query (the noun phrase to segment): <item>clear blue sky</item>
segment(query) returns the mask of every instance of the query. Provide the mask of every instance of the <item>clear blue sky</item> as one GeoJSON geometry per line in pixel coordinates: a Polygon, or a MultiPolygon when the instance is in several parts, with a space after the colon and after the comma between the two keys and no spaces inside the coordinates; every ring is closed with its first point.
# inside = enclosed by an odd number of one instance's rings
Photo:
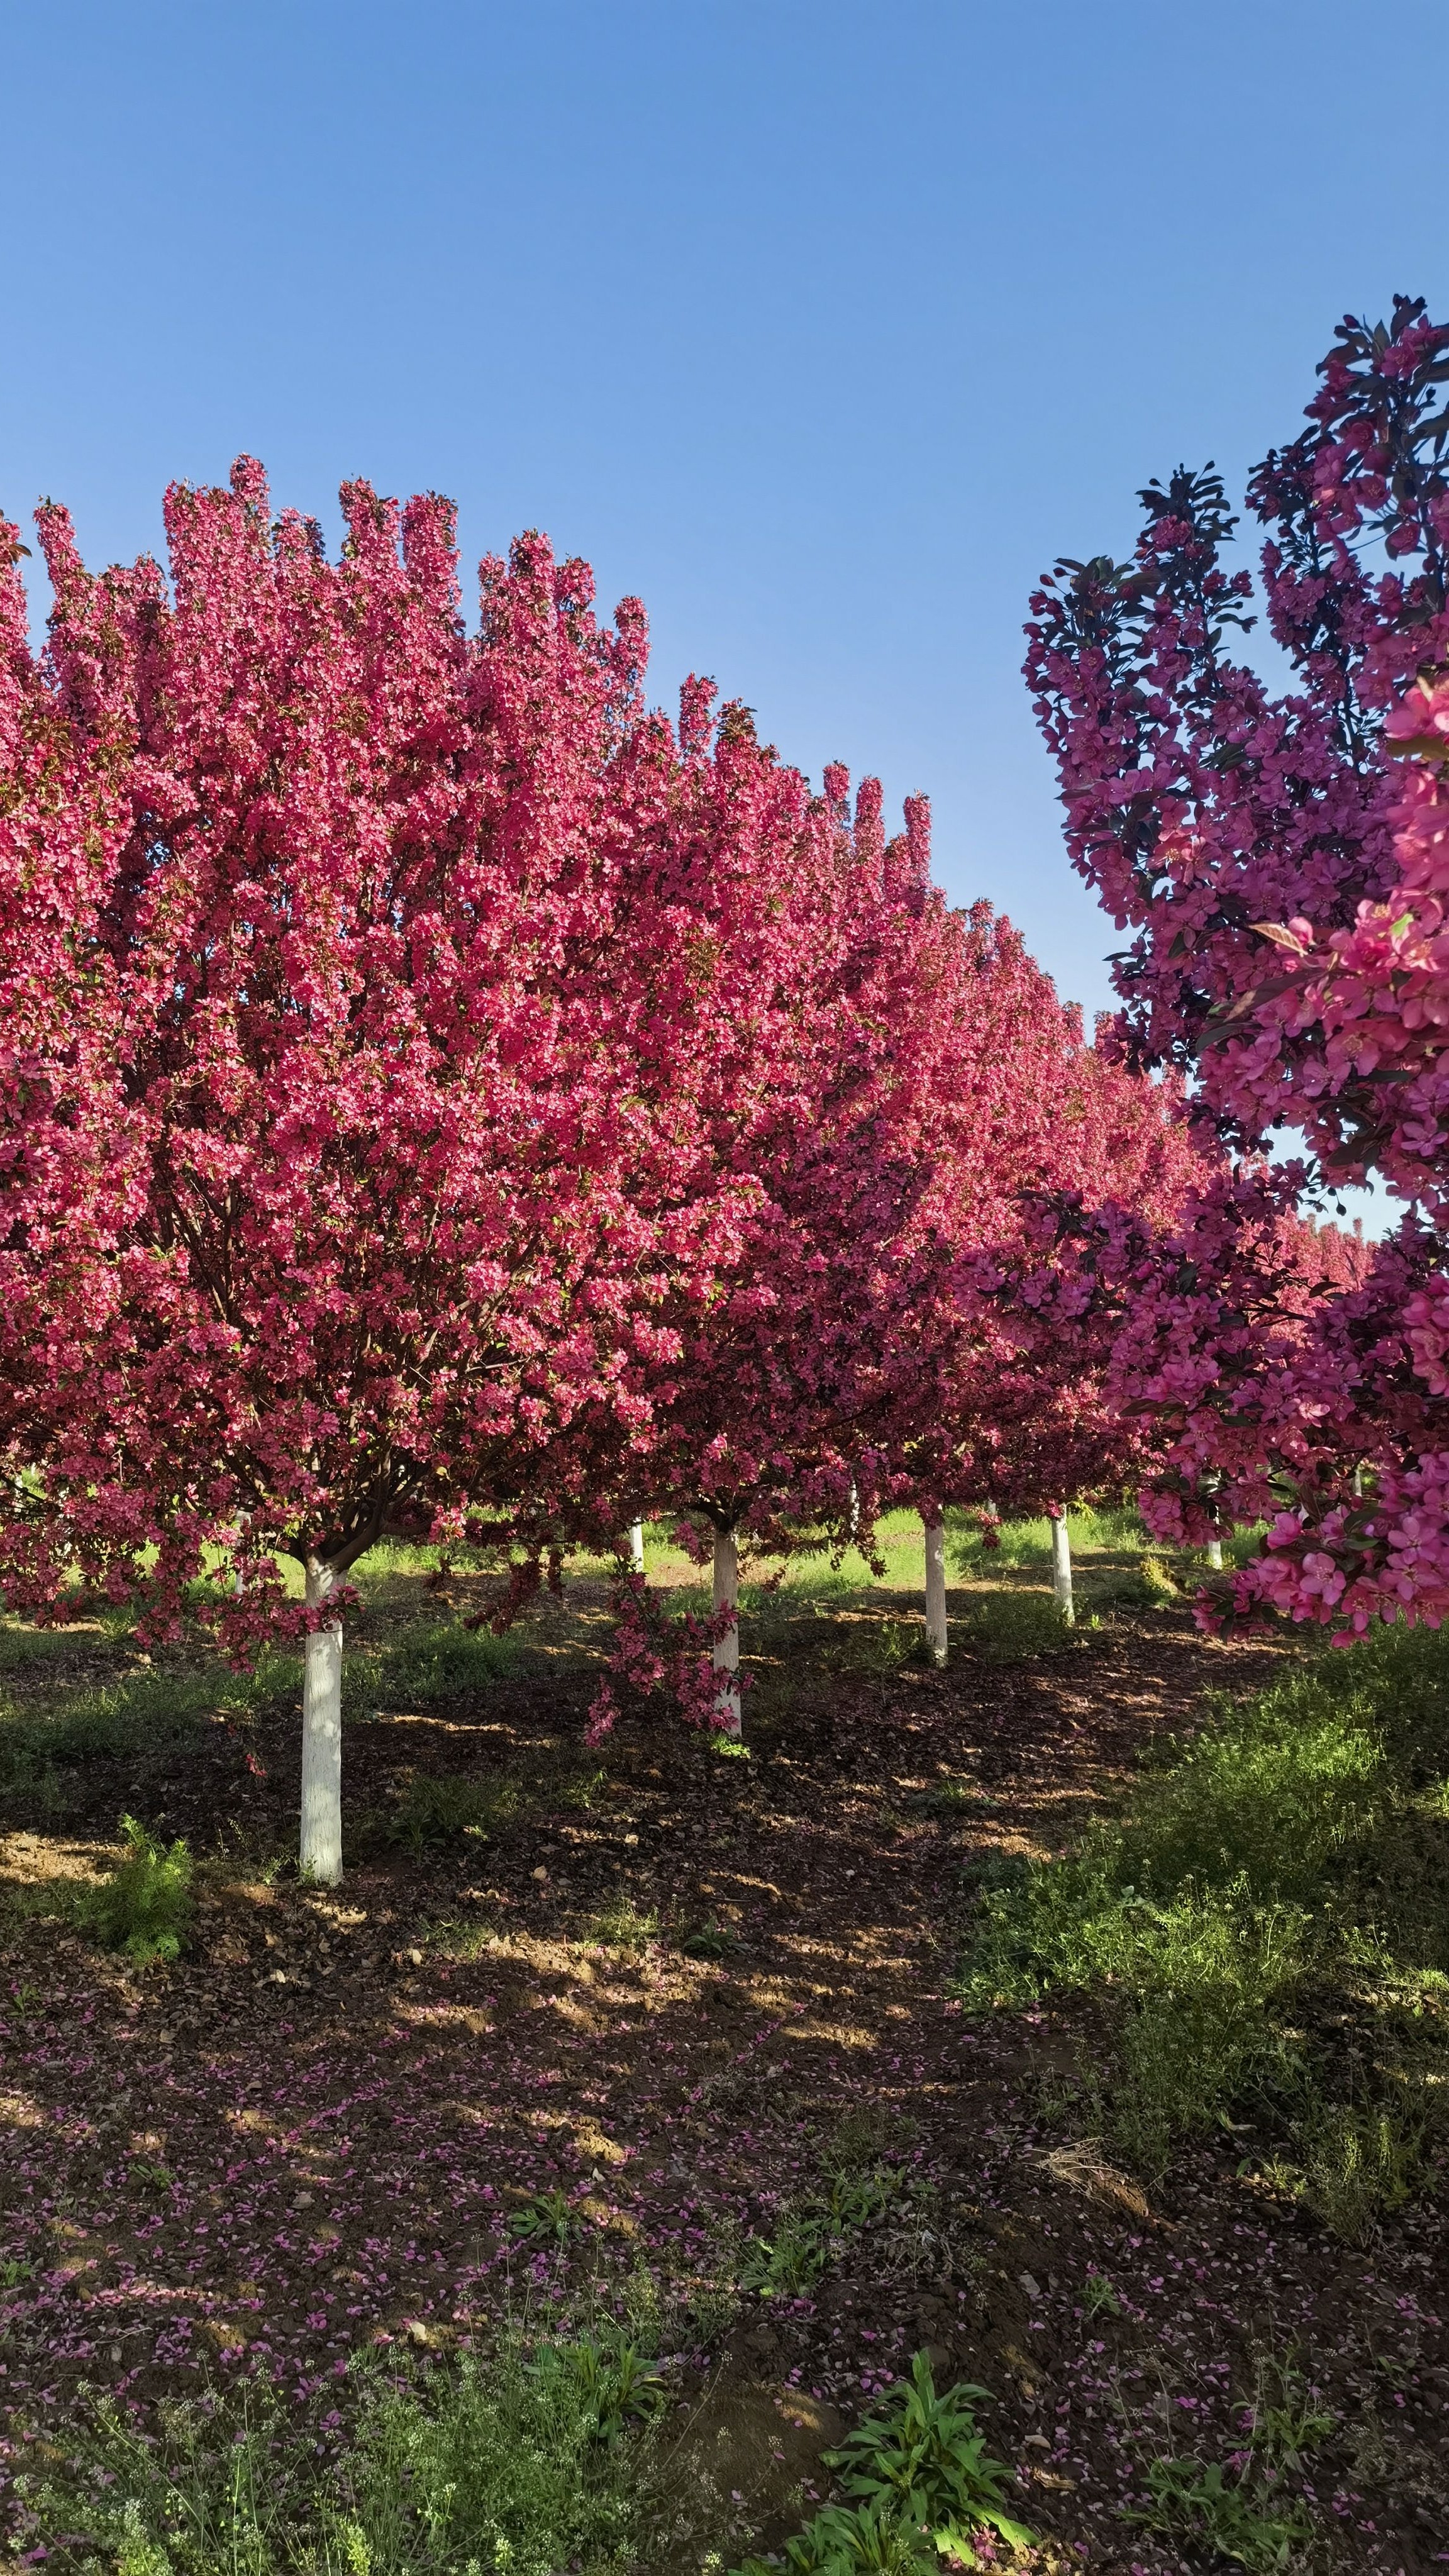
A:
{"type": "Polygon", "coordinates": [[[1171,0],[971,6],[971,0],[383,0],[0,1],[5,299],[0,380],[0,506],[23,516],[44,491],[70,502],[92,561],[157,545],[164,482],[220,479],[239,448],[266,460],[277,496],[334,521],[338,480],[359,470],[397,494],[428,485],[456,495],[469,558],[531,524],[595,562],[604,601],[638,590],[651,611],[657,695],[697,667],[758,708],[762,730],[815,777],[830,756],[882,774],[890,807],[923,786],[935,801],[937,874],[957,901],[982,893],[1013,914],[1067,995],[1105,1007],[1111,931],[1062,859],[1051,780],[1018,675],[1027,589],[1055,554],[1127,549],[1146,477],[1213,454],[1231,477],[1292,430],[1336,318],[1411,290],[1449,312],[1444,132],[1449,16],[1442,0],[1171,0]]]}

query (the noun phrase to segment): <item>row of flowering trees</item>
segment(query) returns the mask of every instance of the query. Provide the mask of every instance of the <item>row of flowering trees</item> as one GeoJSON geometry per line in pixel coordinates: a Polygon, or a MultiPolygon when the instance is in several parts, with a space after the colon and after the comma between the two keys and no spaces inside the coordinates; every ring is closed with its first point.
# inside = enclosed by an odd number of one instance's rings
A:
{"type": "Polygon", "coordinates": [[[1224,1165],[1177,1235],[1151,1247],[1110,1222],[1057,1249],[1057,1278],[1073,1275],[1119,1324],[1110,1385],[1114,1402],[1149,1410],[1165,1443],[1145,1504],[1163,1531],[1201,1538],[1216,1515],[1271,1520],[1267,1548],[1236,1580],[1236,1609],[1327,1621],[1348,1636],[1382,1615],[1439,1623],[1449,1612],[1449,1295],[1444,1270],[1449,1174],[1449,330],[1400,297],[1388,324],[1342,323],[1301,433],[1249,479],[1248,505],[1265,530],[1261,579],[1271,635],[1292,672],[1284,693],[1226,649],[1230,631],[1251,625],[1252,575],[1222,561],[1235,528],[1218,475],[1184,470],[1141,494],[1147,521],[1130,563],[1064,561],[1034,599],[1027,671],[1060,774],[1072,858],[1133,943],[1117,965],[1125,1042],[1138,1065],[1171,1064],[1192,1078],[1198,1115],[1240,1156],[1285,1127],[1301,1131],[1328,1183],[1380,1177],[1407,1203],[1400,1231],[1369,1258],[1331,1247],[1302,1265],[1292,1208],[1306,1172],[1224,1165]]]}
{"type": "MultiPolygon", "coordinates": [[[[1112,1392],[1115,1321],[1082,1281],[1089,1234],[1156,1242],[1213,1168],[1183,1127],[1177,1091],[1093,1046],[1002,921],[949,911],[931,885],[925,803],[888,842],[878,786],[830,769],[818,794],[701,681],[686,684],[676,725],[644,701],[645,620],[633,600],[600,625],[588,572],[531,536],[482,569],[481,623],[462,619],[450,506],[430,495],[398,507],[351,485],[340,561],[297,514],[273,518],[261,469],[242,459],[228,489],[167,495],[168,563],[88,573],[63,510],[37,514],[55,604],[45,652],[30,648],[15,529],[0,544],[0,1572],[11,1604],[52,1617],[82,1584],[139,1605],[156,1636],[199,1609],[234,1654],[281,1634],[305,1636],[301,1858],[323,1880],[340,1872],[340,1672],[348,1570],[384,1534],[495,1549],[516,1604],[552,1555],[668,1511],[714,1561],[719,1616],[680,1670],[698,1711],[734,1722],[734,1584],[740,1546],[863,1538],[886,1504],[998,1512],[1135,1480],[1158,1429],[1112,1392]]],[[[653,1677],[640,1588],[621,1570],[621,1670],[653,1677]]]]}

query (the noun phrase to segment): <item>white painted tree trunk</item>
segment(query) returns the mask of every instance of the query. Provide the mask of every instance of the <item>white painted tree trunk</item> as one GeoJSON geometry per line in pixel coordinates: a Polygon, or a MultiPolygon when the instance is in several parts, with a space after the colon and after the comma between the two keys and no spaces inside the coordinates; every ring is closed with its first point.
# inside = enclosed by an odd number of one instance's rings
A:
{"type": "Polygon", "coordinates": [[[637,1518],[629,1524],[628,1537],[629,1561],[632,1572],[642,1573],[644,1569],[644,1534],[642,1520],[637,1518]]]}
{"type": "Polygon", "coordinates": [[[1050,1520],[1051,1535],[1053,1592],[1066,1624],[1074,1624],[1074,1605],[1070,1543],[1066,1515],[1064,1511],[1050,1520]]]}
{"type": "MultiPolygon", "coordinates": [[[[305,1638],[303,1697],[301,1812],[299,1863],[302,1877],[323,1885],[336,1885],[342,1877],[341,1798],[341,1702],[342,1634],[340,1620],[331,1620],[305,1638]]],[[[323,1608],[334,1590],[334,1570],[314,1557],[306,1565],[306,1599],[309,1609],[323,1608]]]]}
{"type": "Polygon", "coordinates": [[[739,1641],[737,1610],[738,1602],[738,1551],[735,1531],[717,1531],[714,1543],[712,1594],[715,1613],[727,1608],[736,1615],[732,1626],[714,1643],[712,1661],[718,1679],[715,1703],[715,1720],[719,1732],[738,1739],[742,1733],[742,1709],[738,1679],[739,1641]]]}
{"type": "Polygon", "coordinates": [[[1215,1538],[1208,1542],[1206,1553],[1208,1568],[1213,1571],[1221,1571],[1223,1567],[1223,1552],[1221,1539],[1215,1538]]]}
{"type": "Polygon", "coordinates": [[[933,1662],[939,1667],[946,1665],[948,1645],[945,1579],[944,1527],[941,1521],[929,1521],[923,1516],[925,1551],[925,1621],[927,1637],[933,1662]]]}

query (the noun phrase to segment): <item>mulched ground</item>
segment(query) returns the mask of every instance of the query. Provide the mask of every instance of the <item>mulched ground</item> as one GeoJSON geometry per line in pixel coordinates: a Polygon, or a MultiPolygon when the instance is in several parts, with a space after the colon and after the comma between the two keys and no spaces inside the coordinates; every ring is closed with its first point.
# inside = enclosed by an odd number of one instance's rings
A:
{"type": "MultiPolygon", "coordinates": [[[[591,1678],[546,1627],[520,1669],[470,1704],[350,1727],[347,1788],[365,1852],[334,1897],[258,1872],[256,1854],[285,1849],[297,1795],[296,1716],[277,1709],[244,1745],[214,1729],[203,1753],[157,1756],[145,1773],[146,1813],[210,1854],[194,1936],[181,1964],[137,1977],[41,1918],[11,1928],[0,2078],[0,2383],[18,2422],[48,2423],[81,2378],[141,2402],[260,2366],[312,2399],[360,2343],[440,2351],[487,2336],[503,2313],[579,2315],[590,2299],[662,2316],[687,2365],[675,2475],[680,2573],[747,2533],[774,2545],[798,2520],[791,2491],[825,2485],[818,2454],[924,2344],[938,2373],[985,2384],[991,2445],[1018,2469],[1024,2516],[1060,2546],[1051,2563],[1166,2576],[1194,2562],[1123,2520],[1154,2457],[1234,2458],[1256,2370],[1285,2362],[1315,2388],[1336,2429],[1293,2480],[1321,2517],[1324,2565],[1414,2576],[1449,2562],[1449,2357],[1443,2212],[1412,2210],[1354,2253],[1262,2187],[1227,2134],[1149,2192],[1081,2129],[1070,2080],[1090,2025],[1054,2011],[970,2023],[948,1994],[976,1870],[990,1851],[1060,1846],[1155,1735],[1191,1722],[1206,1689],[1256,1687],[1274,1656],[1202,1640],[1172,1612],[1118,1622],[1064,1654],[1006,1667],[961,1657],[947,1674],[796,1663],[756,1693],[750,1761],[722,1761],[668,1720],[622,1728],[594,1762],[581,1749],[591,1678]],[[724,2287],[850,2141],[893,2159],[898,2187],[807,2293],[728,2301],[724,2287]],[[380,1828],[409,1773],[503,1773],[532,1784],[512,1825],[412,1855],[380,1828]],[[589,1938],[626,1899],[661,1932],[634,1951],[589,1938]],[[564,2241],[519,2235],[516,2222],[548,2191],[567,2195],[564,2241]],[[933,1813],[926,1794],[950,1779],[965,1803],[933,1813]]],[[[4,1863],[14,1882],[85,1871],[139,1785],[120,1765],[91,1765],[61,1820],[18,1814],[4,1863]]]]}

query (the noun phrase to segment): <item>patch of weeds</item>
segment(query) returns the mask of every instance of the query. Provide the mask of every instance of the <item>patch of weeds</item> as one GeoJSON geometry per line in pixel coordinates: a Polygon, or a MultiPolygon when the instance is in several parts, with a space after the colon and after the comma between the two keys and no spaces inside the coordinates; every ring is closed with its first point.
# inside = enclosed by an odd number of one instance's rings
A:
{"type": "Polygon", "coordinates": [[[1103,2314],[1117,2318],[1123,2313],[1122,2303],[1111,2283],[1103,2274],[1089,2273],[1084,2281],[1082,2293],[1082,2305],[1085,2315],[1091,2320],[1103,2314]]]}
{"type": "Polygon", "coordinates": [[[1169,1565],[1161,1557],[1148,1553],[1140,1559],[1140,1577],[1144,1591],[1149,1601],[1161,1605],[1171,1603],[1180,1597],[1179,1586],[1169,1565]]]}
{"type": "Polygon", "coordinates": [[[418,1927],[417,1943],[440,1959],[459,1964],[474,1961],[488,1954],[497,1935],[493,1923],[481,1918],[466,1920],[449,1917],[418,1927]]]}
{"type": "Polygon", "coordinates": [[[1089,1564],[1079,1571],[1077,1585],[1079,1596],[1096,1608],[1167,1607],[1182,1599],[1179,1587],[1168,1565],[1160,1556],[1145,1554],[1123,1567],[1100,1568],[1089,1564]]]}
{"type": "MultiPolygon", "coordinates": [[[[1033,1865],[1025,1854],[997,1848],[988,1848],[977,1852],[963,1862],[960,1872],[961,1881],[979,1896],[1010,1890],[1021,1891],[1032,1883],[1033,1865]]],[[[965,1993],[965,1971],[959,1987],[965,1993]]],[[[985,1799],[984,1804],[990,1809],[996,1802],[985,1799]]],[[[1007,2000],[1003,1994],[992,1999],[1001,2001],[1007,2000]]],[[[968,1965],[975,1965],[975,1950],[968,1965]]]]}
{"type": "Polygon", "coordinates": [[[1303,2171],[1300,2193],[1334,2231],[1356,2242],[1422,2183],[1443,2118],[1449,2063],[1449,1940],[1438,1895],[1449,1860],[1449,1641],[1429,1632],[1383,1631],[1346,1651],[1317,1653],[1249,1703],[1218,1709],[1212,1723],[1141,1778],[1121,1822],[1092,1832],[1066,1860],[1029,1866],[995,1887],[983,1881],[958,1991],[975,2010],[1026,2005],[1057,1989],[1099,1996],[1116,2020],[1117,2064],[1107,2110],[1118,2140],[1146,2166],[1161,2167],[1179,2137],[1224,2126],[1239,2105],[1292,2139],[1303,2171]]]}
{"type": "Polygon", "coordinates": [[[155,1674],[76,1692],[62,1709],[10,1718],[0,1726],[0,1775],[21,1787],[58,1768],[130,1757],[184,1740],[198,1733],[206,1713],[217,1705],[218,1684],[215,1676],[155,1674]]]}
{"type": "Polygon", "coordinates": [[[177,1958],[191,1916],[193,1863],[185,1841],[178,1839],[167,1848],[138,1820],[124,1815],[119,1826],[125,1854],[110,1876],[97,1887],[84,1889],[77,1900],[78,1917],[109,1947],[123,1952],[139,1967],[177,1958]]]}
{"type": "Polygon", "coordinates": [[[563,1809],[589,1812],[598,1804],[600,1795],[608,1786],[608,1774],[602,1767],[596,1767],[569,1772],[556,1787],[557,1804],[563,1809]]]}
{"type": "Polygon", "coordinates": [[[1153,2462],[1146,2473],[1151,2502],[1125,2512],[1124,2518],[1170,2539],[1206,2546],[1253,2576],[1268,2576],[1289,2566],[1295,2550],[1312,2537],[1312,2527],[1301,2507],[1274,2497],[1265,2482],[1248,2470],[1237,2480],[1217,2463],[1205,2464],[1191,2459],[1153,2462]]]}
{"type": "Polygon", "coordinates": [[[582,2410],[586,2423],[592,2423],[594,2439],[615,2443],[631,2424],[654,2422],[668,2404],[669,2392],[664,2376],[641,2354],[638,2344],[617,2335],[599,2337],[587,2333],[569,2342],[541,2345],[528,2367],[531,2378],[548,2390],[562,2383],[573,2409],[582,2410]]]}
{"type": "Polygon", "coordinates": [[[1123,2143],[1147,2164],[1160,2165],[1174,2137],[1213,2125],[1219,2112],[1252,2080],[1290,2072],[1295,2047],[1280,2031],[1269,2010],[1293,1997],[1305,1973],[1308,1919],[1300,1907],[1257,1904],[1241,1877],[1224,1889],[1188,1887],[1166,1903],[1117,1882],[1111,1854],[1091,1850],[1079,1861],[1033,1867],[982,1895],[970,1955],[958,1989],[974,2007],[1035,2002],[1054,1988],[1116,1991],[1121,2074],[1112,2099],[1112,2122],[1123,2143]]]}
{"type": "Polygon", "coordinates": [[[1148,2170],[1162,2171],[1176,2139],[1210,2127],[1217,2115],[1252,2091],[1290,2092],[1303,2084],[1307,2072],[1300,2041],[1283,2027],[1304,1974],[1308,1923],[1298,1908],[1253,1907],[1238,1887],[1216,1902],[1214,1894],[1186,1896],[1139,1930],[1138,1992],[1120,2030],[1122,2077],[1112,2102],[1112,2122],[1122,2143],[1148,2170]]]}
{"type": "Polygon", "coordinates": [[[640,2563],[650,2483],[652,2402],[636,2364],[626,2372],[602,2350],[572,2362],[567,2344],[531,2354],[512,2336],[486,2359],[387,2375],[354,2367],[341,2397],[351,2419],[345,2431],[328,2435],[261,2382],[237,2395],[163,2407],[155,2437],[135,2431],[110,2399],[85,2408],[65,2427],[64,2466],[17,2482],[27,2537],[69,2533],[77,2550],[136,2576],[395,2576],[461,2576],[466,2568],[545,2576],[565,2566],[584,2576],[630,2576],[640,2563]]]}
{"type": "Polygon", "coordinates": [[[498,1780],[477,1780],[464,1775],[435,1775],[418,1773],[406,1783],[401,1798],[378,1830],[386,1841],[400,1843],[415,1852],[463,1837],[482,1840],[501,1825],[517,1818],[523,1799],[519,1783],[506,1775],[498,1780]]]}
{"type": "Polygon", "coordinates": [[[1109,2124],[1110,2108],[1095,2069],[1079,2056],[1070,2071],[1049,2063],[1038,2070],[1032,2070],[1028,2078],[1038,2124],[1048,2130],[1064,2129],[1072,2139],[1099,2133],[1109,2124]]]}
{"type": "Polygon", "coordinates": [[[970,1595],[965,1620],[967,1641],[975,1652],[992,1661],[1017,1661],[1039,1654],[1057,1654],[1074,1650],[1074,1632],[1051,1594],[1033,1589],[1002,1589],[970,1595]]]}
{"type": "Polygon", "coordinates": [[[740,1947],[738,1936],[712,1913],[702,1923],[681,1936],[676,1945],[684,1955],[709,1961],[721,1960],[735,1953],[740,1947]]]}
{"type": "Polygon", "coordinates": [[[716,2346],[734,2323],[741,2311],[740,2295],[733,2273],[723,2272],[717,2276],[696,2275],[687,2287],[685,2309],[693,2340],[705,2347],[716,2346]]]}
{"type": "Polygon", "coordinates": [[[941,1781],[919,1795],[919,1803],[928,1814],[947,1819],[963,1814],[977,1811],[984,1805],[989,1806],[992,1802],[976,1782],[951,1777],[941,1781]]]}
{"type": "Polygon", "coordinates": [[[694,2099],[701,2108],[735,2109],[751,2098],[758,2084],[758,2070],[751,2055],[742,2055],[706,2074],[695,2089],[694,2099]]]}
{"type": "Polygon", "coordinates": [[[0,2265],[0,2289],[13,2290],[33,2275],[35,2268],[33,2262],[15,2258],[6,2258],[0,2265]]]}
{"type": "Polygon", "coordinates": [[[591,1919],[585,1937],[589,1944],[625,1952],[638,1952],[660,1936],[660,1917],[656,1908],[640,1909],[630,1897],[621,1894],[595,1913],[591,1919]]]}
{"type": "Polygon", "coordinates": [[[642,2354],[651,2359],[657,2358],[663,2344],[671,2303],[660,2280],[641,2255],[635,2261],[620,2290],[619,2300],[632,2340],[642,2354]]]}
{"type": "Polygon", "coordinates": [[[679,2283],[671,2297],[678,2305],[669,2305],[645,2263],[637,2262],[624,2287],[623,2302],[626,2318],[642,2348],[660,2349],[667,2322],[676,2340],[713,2345],[739,2316],[742,2302],[739,2279],[744,2243],[743,2231],[737,2219],[724,2214],[703,2229],[694,2253],[699,2268],[679,2283]]]}
{"type": "Polygon", "coordinates": [[[938,2287],[948,2281],[967,2281],[980,2264],[966,2242],[964,2227],[947,2208],[940,2186],[928,2176],[913,2176],[903,2182],[898,2195],[869,2231],[869,2271],[875,2278],[902,2285],[938,2287]]]}
{"type": "Polygon", "coordinates": [[[747,2559],[733,2576],[776,2576],[782,2567],[789,2576],[937,2576],[943,2561],[932,2537],[880,2509],[827,2507],[798,2535],[787,2541],[781,2560],[747,2559]]]}
{"type": "MultiPolygon", "coordinates": [[[[853,2570],[872,2571],[879,2576],[912,2576],[912,2571],[939,2567],[943,2557],[978,2565],[973,2536],[989,2531],[1013,2549],[1034,2546],[1035,2535],[1007,2511],[1011,2474],[1006,2464],[990,2456],[973,2410],[989,2393],[968,2383],[939,2394],[926,2355],[916,2354],[909,2377],[889,2390],[880,2412],[856,2428],[839,2448],[823,2455],[851,2504],[826,2508],[785,2550],[785,2564],[794,2576],[853,2576],[853,2570]]],[[[764,2576],[766,2562],[752,2558],[735,2576],[764,2576]]]]}
{"type": "Polygon", "coordinates": [[[901,2177],[896,2170],[884,2167],[865,2171],[845,2169],[832,2175],[822,2209],[831,2244],[848,2241],[865,2234],[890,2206],[902,2188],[901,2177]]]}
{"type": "Polygon", "coordinates": [[[1284,2356],[1260,2355],[1255,2367],[1252,2401],[1244,2413],[1244,2429],[1253,2450],[1273,2468],[1299,2472],[1309,2458],[1335,2430],[1336,2419],[1322,2408],[1316,2393],[1297,2368],[1291,2353],[1284,2356]]]}
{"type": "Polygon", "coordinates": [[[151,2187],[161,2189],[171,2189],[175,2178],[170,2169],[163,2164],[145,2158],[135,2157],[129,2163],[129,2173],[131,2178],[151,2187]]]}
{"type": "Polygon", "coordinates": [[[0,1620],[0,1673],[27,1672],[71,1661],[102,1644],[110,1645],[111,1640],[98,1638],[68,1623],[47,1629],[32,1628],[7,1617],[0,1620]]]}
{"type": "Polygon", "coordinates": [[[520,2240],[537,2248],[547,2245],[563,2248],[579,2233],[581,2224],[566,2193],[560,2189],[538,2192],[509,2216],[508,2230],[520,2240]]]}
{"type": "Polygon", "coordinates": [[[875,1617],[852,1621],[837,1640],[827,1660],[837,1670],[891,1671],[932,1660],[930,1650],[921,1622],[911,1619],[875,1617]]]}
{"type": "Polygon", "coordinates": [[[921,2135],[918,2122],[893,2107],[866,2102],[836,2115],[819,2152],[822,2169],[830,2176],[858,2173],[881,2166],[890,2156],[904,2153],[921,2135]]]}
{"type": "Polygon", "coordinates": [[[486,1629],[471,1632],[457,1623],[448,1622],[413,1629],[374,1658],[360,1653],[344,1659],[344,1714],[362,1715],[385,1711],[405,1712],[489,1690],[518,1667],[519,1647],[511,1637],[497,1637],[486,1629]]]}
{"type": "Polygon", "coordinates": [[[771,2238],[751,2238],[746,2246],[739,2273],[740,2287],[766,2299],[799,2296],[815,2286],[827,2267],[830,2255],[830,2240],[818,2212],[788,2206],[782,2210],[771,2238]]]}
{"type": "Polygon", "coordinates": [[[887,2168],[862,2171],[847,2166],[832,2173],[824,2190],[801,2195],[782,2204],[772,2237],[751,2239],[746,2247],[739,2274],[740,2286],[767,2298],[800,2296],[816,2284],[844,2246],[861,2238],[883,2214],[900,2188],[900,2175],[887,2168]]]}
{"type": "Polygon", "coordinates": [[[1410,2200],[1425,2173],[1423,2122],[1406,2123],[1392,2105],[1364,2108],[1343,2104],[1323,2106],[1309,2125],[1302,2144],[1306,2160],[1301,2196],[1333,2234],[1352,2245],[1366,2244],[1382,2216],[1400,2208],[1410,2200]]]}
{"type": "Polygon", "coordinates": [[[751,1749],[738,1737],[723,1733],[711,1736],[709,1740],[709,1751],[719,1758],[748,1761],[751,1757],[751,1749]]]}

